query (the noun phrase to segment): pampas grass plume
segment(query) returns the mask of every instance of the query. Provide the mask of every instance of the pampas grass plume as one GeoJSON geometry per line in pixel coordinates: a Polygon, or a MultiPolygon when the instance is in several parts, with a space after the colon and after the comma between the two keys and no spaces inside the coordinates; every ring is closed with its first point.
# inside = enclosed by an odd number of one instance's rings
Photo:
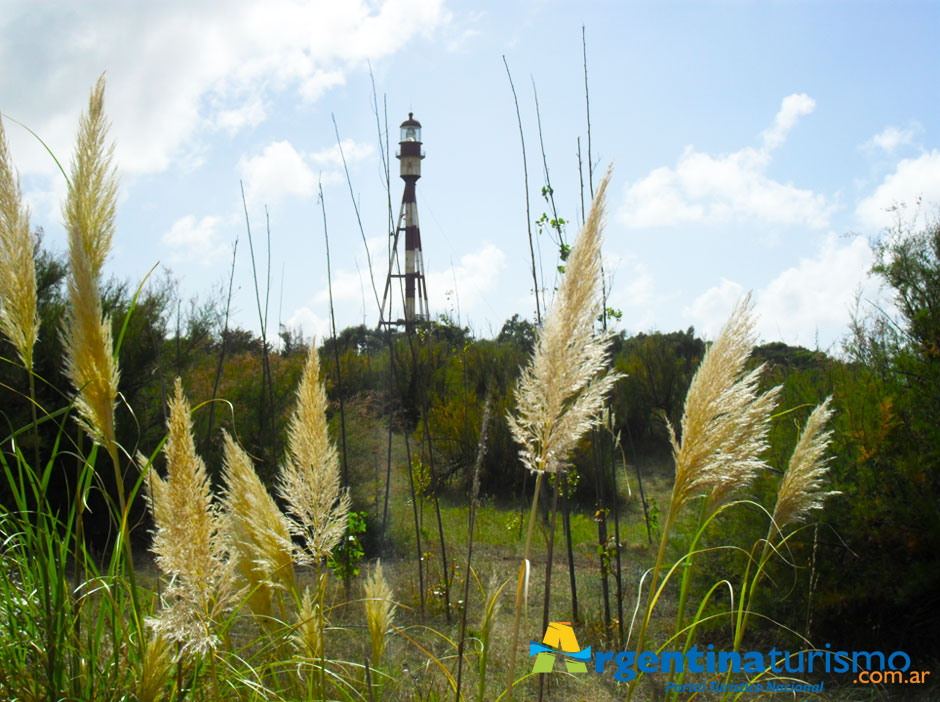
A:
{"type": "Polygon", "coordinates": [[[87,112],[81,118],[64,215],[68,241],[71,274],[68,281],[69,303],[64,334],[64,345],[66,349],[66,374],[79,392],[76,402],[81,424],[94,441],[105,446],[114,456],[115,438],[113,409],[120,375],[114,354],[110,319],[104,315],[98,287],[102,266],[109,251],[114,230],[117,186],[112,160],[113,146],[108,143],[108,125],[103,108],[105,82],[102,75],[92,92],[87,112]]]}
{"type": "Polygon", "coordinates": [[[607,349],[611,336],[607,334],[595,334],[593,327],[601,306],[601,237],[605,216],[605,194],[611,173],[609,168],[599,187],[589,215],[567,262],[565,274],[543,328],[539,332],[535,350],[529,364],[522,372],[515,391],[516,415],[509,415],[509,426],[516,441],[521,445],[520,456],[524,466],[535,472],[556,473],[564,464],[570,452],[585,431],[597,422],[606,394],[620,376],[613,371],[598,377],[607,364],[607,349]]]}
{"type": "Polygon", "coordinates": [[[291,530],[304,540],[305,552],[298,554],[298,560],[306,563],[317,562],[328,555],[344,535],[350,503],[348,492],[341,489],[337,453],[329,438],[325,412],[327,404],[325,388],[319,380],[319,359],[315,344],[312,342],[297,391],[297,404],[288,427],[288,453],[279,475],[277,490],[286,503],[291,518],[291,530]]]}
{"type": "Polygon", "coordinates": [[[364,584],[365,609],[367,622],[369,628],[373,665],[378,665],[385,650],[385,638],[392,625],[395,608],[391,589],[384,575],[380,560],[372,570],[364,584]]]}
{"type": "Polygon", "coordinates": [[[35,268],[33,253],[34,244],[29,229],[29,212],[22,199],[19,179],[12,164],[2,122],[0,118],[0,331],[10,340],[27,370],[33,370],[33,351],[39,332],[35,268]]]}
{"type": "Polygon", "coordinates": [[[693,496],[709,493],[710,508],[717,509],[767,465],[760,456],[766,448],[771,414],[777,402],[779,386],[759,395],[758,384],[763,365],[746,373],[745,367],[756,342],[752,305],[749,294],[735,308],[716,340],[706,352],[687,393],[681,424],[681,441],[676,435],[672,426],[668,425],[676,469],[676,476],[671,508],[676,511],[693,496]]]}
{"type": "Polygon", "coordinates": [[[141,671],[137,681],[136,699],[140,702],[160,702],[165,699],[167,681],[171,672],[172,658],[169,642],[160,635],[152,635],[144,643],[140,658],[141,671]]]}
{"type": "Polygon", "coordinates": [[[167,478],[161,481],[157,478],[150,482],[149,497],[155,524],[153,548],[159,568],[170,578],[170,585],[165,592],[165,599],[169,604],[150,622],[156,633],[183,644],[184,648],[193,651],[206,651],[214,648],[216,643],[211,627],[219,613],[224,610],[232,593],[231,568],[227,553],[221,513],[212,502],[209,482],[204,463],[195,451],[189,405],[183,393],[181,381],[177,378],[172,399],[169,405],[168,436],[164,449],[167,465],[167,478]]]}
{"type": "Polygon", "coordinates": [[[298,610],[298,623],[291,642],[300,655],[314,660],[322,658],[324,651],[323,620],[321,613],[320,606],[309,587],[305,587],[298,610]]]}
{"type": "Polygon", "coordinates": [[[254,613],[271,616],[273,609],[273,592],[279,588],[290,588],[293,583],[292,545],[287,521],[258,477],[250,458],[235,442],[228,433],[223,431],[224,441],[223,478],[226,486],[223,501],[226,527],[236,563],[237,572],[250,591],[248,605],[254,613]]]}
{"type": "Polygon", "coordinates": [[[832,431],[825,427],[833,413],[830,396],[811,413],[793,451],[787,470],[779,487],[777,501],[773,515],[773,524],[779,529],[802,520],[812,510],[822,507],[826,497],[840,493],[833,491],[823,491],[822,487],[828,470],[828,459],[824,455],[831,439],[832,431]]]}

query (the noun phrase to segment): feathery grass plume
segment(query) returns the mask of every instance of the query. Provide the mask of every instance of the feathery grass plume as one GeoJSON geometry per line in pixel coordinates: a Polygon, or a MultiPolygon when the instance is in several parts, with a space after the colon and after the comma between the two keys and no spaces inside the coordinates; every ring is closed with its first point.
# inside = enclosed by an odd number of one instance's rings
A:
{"type": "Polygon", "coordinates": [[[367,623],[369,628],[373,666],[378,665],[385,651],[385,638],[392,624],[396,607],[390,587],[384,576],[380,560],[378,561],[364,583],[364,601],[367,623]]]}
{"type": "MultiPolygon", "coordinates": [[[[707,350],[691,382],[686,396],[681,423],[681,440],[677,437],[674,428],[667,422],[675,463],[676,477],[649,586],[646,607],[637,641],[637,656],[644,650],[649,622],[665,583],[659,586],[659,577],[671,528],[683,506],[693,497],[706,496],[702,517],[702,523],[738,491],[749,483],[766,464],[761,456],[766,448],[771,416],[780,391],[779,386],[759,394],[758,385],[763,366],[746,373],[746,364],[756,343],[752,298],[748,295],[737,304],[715,342],[707,350]]],[[[684,562],[676,629],[682,629],[689,574],[700,530],[684,562]]],[[[632,696],[638,677],[630,682],[628,701],[632,696]]]]}
{"type": "Polygon", "coordinates": [[[610,333],[594,335],[594,322],[601,308],[601,237],[605,215],[605,193],[611,174],[609,167],[598,189],[589,214],[568,259],[565,274],[543,327],[539,331],[535,349],[515,388],[516,414],[507,417],[514,438],[521,446],[520,457],[524,465],[537,474],[529,519],[523,560],[518,577],[512,641],[508,671],[508,697],[511,701],[520,621],[528,582],[529,556],[539,492],[544,474],[557,472],[565,465],[569,454],[585,431],[598,422],[606,394],[621,375],[613,371],[600,375],[606,365],[610,333]]]}
{"type": "Polygon", "coordinates": [[[172,659],[171,651],[168,641],[160,635],[155,635],[147,638],[143,646],[140,663],[141,669],[137,681],[136,699],[140,702],[159,702],[165,699],[167,682],[171,673],[172,659]]]}
{"type": "Polygon", "coordinates": [[[555,473],[563,466],[570,452],[587,429],[596,424],[607,393],[620,376],[613,371],[598,377],[606,365],[610,333],[595,334],[593,326],[601,305],[601,248],[606,189],[611,173],[609,168],[599,187],[588,218],[566,264],[566,270],[552,307],[539,334],[532,359],[521,375],[515,390],[516,413],[508,418],[513,437],[521,445],[520,456],[524,465],[532,471],[555,473]]]}
{"type": "Polygon", "coordinates": [[[208,477],[204,464],[195,451],[189,405],[183,393],[181,381],[177,377],[174,395],[169,405],[168,436],[164,449],[168,474],[165,480],[154,479],[149,494],[155,525],[153,548],[159,568],[171,579],[163,597],[167,604],[158,616],[149,620],[156,634],[183,644],[183,649],[195,653],[213,650],[217,646],[212,624],[226,608],[233,593],[231,561],[228,557],[222,515],[212,501],[208,477]]]}
{"type": "Polygon", "coordinates": [[[320,604],[314,596],[309,587],[305,587],[298,610],[298,623],[292,639],[293,645],[300,655],[313,660],[321,659],[324,652],[323,619],[321,615],[320,604]]]}
{"type": "Polygon", "coordinates": [[[821,507],[826,497],[838,492],[825,492],[821,490],[828,467],[828,460],[824,455],[831,438],[831,430],[826,429],[826,425],[832,414],[830,396],[811,413],[798,439],[786,471],[778,489],[777,501],[768,531],[759,557],[750,559],[740,591],[734,641],[734,652],[740,648],[752,608],[754,593],[765,574],[765,566],[776,549],[771,544],[785,526],[801,520],[813,509],[821,507]],[[752,563],[755,567],[754,574],[749,580],[752,563]]]}
{"type": "Polygon", "coordinates": [[[33,351],[39,332],[33,238],[30,234],[28,209],[23,202],[19,179],[12,164],[1,116],[0,117],[0,329],[17,350],[25,368],[30,372],[33,368],[33,351]]]}
{"type": "Polygon", "coordinates": [[[99,290],[101,269],[110,249],[115,226],[115,209],[117,194],[116,176],[112,163],[113,145],[108,143],[108,124],[103,108],[105,81],[102,75],[91,94],[88,110],[81,118],[64,213],[68,242],[71,274],[68,281],[69,300],[64,335],[66,354],[66,374],[79,392],[76,402],[81,424],[91,438],[115,456],[114,404],[117,393],[119,371],[114,354],[110,319],[103,314],[99,290]]]}
{"type": "Polygon", "coordinates": [[[752,303],[749,294],[736,306],[715,342],[707,350],[690,384],[681,421],[681,441],[677,438],[672,425],[668,425],[676,469],[671,509],[676,511],[692,497],[708,492],[711,509],[717,509],[767,465],[761,456],[766,448],[771,414],[777,402],[779,386],[758,395],[758,384],[763,365],[745,374],[745,367],[756,342],[752,303]]]}
{"type": "Polygon", "coordinates": [[[329,554],[345,533],[350,502],[348,491],[341,489],[337,453],[328,436],[325,411],[327,405],[325,388],[319,381],[319,360],[315,343],[312,342],[297,391],[297,405],[289,423],[288,434],[288,453],[279,474],[277,493],[286,501],[291,518],[291,530],[304,539],[305,552],[298,554],[298,560],[307,563],[317,562],[329,554]]]}
{"type": "Polygon", "coordinates": [[[773,524],[777,530],[782,530],[784,526],[802,520],[811,510],[822,507],[826,497],[840,493],[836,491],[822,491],[822,486],[828,470],[828,458],[824,458],[824,454],[830,442],[832,433],[826,426],[833,413],[830,396],[811,413],[793,451],[787,470],[780,485],[773,517],[773,524]]]}
{"type": "Polygon", "coordinates": [[[163,510],[166,504],[166,482],[152,465],[148,465],[147,460],[138,452],[137,462],[142,471],[146,471],[146,478],[144,482],[144,498],[156,525],[167,523],[170,518],[163,510]]]}
{"type": "Polygon", "coordinates": [[[223,477],[226,487],[222,502],[225,516],[225,522],[236,563],[237,573],[249,589],[248,606],[254,613],[269,616],[273,614],[273,600],[276,589],[292,587],[293,580],[292,546],[288,522],[258,477],[250,458],[223,429],[224,443],[223,477]]]}

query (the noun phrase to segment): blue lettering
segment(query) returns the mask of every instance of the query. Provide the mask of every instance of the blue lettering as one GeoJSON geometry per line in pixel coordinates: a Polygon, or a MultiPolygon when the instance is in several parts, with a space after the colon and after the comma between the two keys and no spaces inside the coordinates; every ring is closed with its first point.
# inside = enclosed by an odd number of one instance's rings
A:
{"type": "Polygon", "coordinates": [[[654,673],[659,671],[657,655],[651,651],[646,651],[641,653],[637,661],[639,671],[643,673],[654,673]]]}
{"type": "Polygon", "coordinates": [[[765,668],[763,656],[760,652],[752,651],[744,654],[742,668],[745,673],[758,673],[763,672],[765,668]]]}
{"type": "Polygon", "coordinates": [[[607,651],[597,651],[595,654],[595,672],[599,673],[603,673],[605,669],[606,663],[614,658],[614,653],[607,651]]]}
{"type": "Polygon", "coordinates": [[[905,652],[899,651],[895,651],[890,655],[888,659],[888,663],[889,667],[893,670],[898,670],[905,672],[910,668],[911,662],[910,658],[905,652]],[[905,662],[903,667],[899,668],[893,663],[895,656],[900,656],[904,658],[905,662]]]}
{"type": "Polygon", "coordinates": [[[614,660],[617,665],[617,669],[614,678],[619,681],[629,681],[635,678],[635,672],[632,667],[635,661],[635,652],[624,651],[617,654],[614,660]]]}

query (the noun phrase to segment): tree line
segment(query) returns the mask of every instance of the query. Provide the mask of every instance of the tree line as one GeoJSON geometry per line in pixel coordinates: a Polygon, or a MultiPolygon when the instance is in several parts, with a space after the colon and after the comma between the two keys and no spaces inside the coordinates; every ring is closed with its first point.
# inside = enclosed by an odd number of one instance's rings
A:
{"type": "MultiPolygon", "coordinates": [[[[894,295],[896,316],[878,310],[855,318],[839,356],[773,342],[759,347],[750,362],[765,365],[764,384],[783,384],[780,415],[773,425],[768,463],[781,473],[808,411],[830,394],[834,397],[832,477],[834,495],[814,525],[791,544],[793,561],[800,564],[789,598],[769,603],[769,610],[803,618],[807,633],[853,637],[858,643],[891,641],[900,650],[934,645],[940,587],[940,403],[940,228],[935,222],[918,232],[899,226],[875,244],[876,274],[894,295]]],[[[347,328],[321,343],[322,375],[334,415],[342,398],[350,424],[349,459],[354,480],[383,480],[370,464],[380,459],[386,422],[420,440],[427,431],[438,462],[431,491],[458,493],[468,487],[477,451],[485,396],[490,395],[491,417],[479,482],[482,492],[504,500],[520,496],[525,475],[506,421],[519,371],[534,347],[537,331],[533,323],[515,314],[492,340],[478,338],[445,316],[416,330],[414,339],[393,331],[391,339],[364,325],[347,328]]],[[[103,306],[115,324],[115,338],[127,324],[119,357],[121,372],[117,428],[120,445],[150,456],[163,440],[168,395],[178,375],[195,403],[215,403],[194,412],[194,434],[211,474],[222,464],[221,427],[233,433],[255,460],[262,480],[272,480],[281,458],[269,435],[284,433],[305,356],[304,339],[283,327],[278,344],[266,346],[252,331],[224,326],[221,300],[182,300],[168,273],[145,286],[138,296],[130,283],[112,278],[102,290],[103,306]],[[270,390],[264,387],[263,355],[270,365],[270,390]]],[[[687,388],[707,346],[692,327],[684,331],[616,335],[609,363],[624,375],[610,396],[611,428],[620,441],[620,462],[646,464],[668,454],[666,420],[678,427],[687,388]]],[[[35,441],[46,447],[63,434],[80,445],[83,439],[74,421],[53,411],[68,404],[72,393],[65,375],[60,327],[66,311],[64,258],[43,246],[41,232],[36,235],[35,257],[42,334],[35,348],[36,401],[46,411],[37,431],[16,431],[31,424],[29,394],[13,348],[3,340],[0,382],[4,388],[3,419],[19,450],[32,456],[35,441]]],[[[75,493],[76,467],[62,451],[50,473],[49,502],[65,507],[75,493]]],[[[579,478],[572,499],[586,507],[595,500],[590,434],[572,459],[579,478]]],[[[114,493],[114,477],[102,470],[88,503],[93,516],[114,493]]],[[[104,543],[110,535],[108,518],[87,520],[87,538],[104,543]]],[[[378,490],[358,487],[359,510],[376,510],[378,490]]],[[[134,534],[145,544],[147,525],[139,500],[134,534]]],[[[747,520],[718,528],[748,529],[747,520]]]]}

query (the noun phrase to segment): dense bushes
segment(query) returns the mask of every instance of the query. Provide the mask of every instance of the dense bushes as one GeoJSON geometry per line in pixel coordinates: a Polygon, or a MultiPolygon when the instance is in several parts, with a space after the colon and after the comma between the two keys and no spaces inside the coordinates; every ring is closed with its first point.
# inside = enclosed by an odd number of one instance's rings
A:
{"type": "MultiPolygon", "coordinates": [[[[821,529],[807,529],[790,544],[798,568],[783,600],[771,589],[767,606],[789,622],[799,614],[818,637],[858,641],[889,640],[897,647],[925,645],[938,623],[936,593],[940,591],[940,423],[940,231],[936,224],[917,234],[897,229],[880,243],[875,271],[895,294],[899,318],[891,321],[879,312],[856,322],[843,359],[774,342],[757,349],[751,363],[767,363],[764,384],[783,384],[779,415],[773,425],[768,460],[775,473],[782,473],[801,424],[811,408],[831,393],[836,408],[831,469],[833,489],[840,492],[820,515],[821,529]]],[[[323,373],[334,415],[342,395],[347,411],[347,434],[356,508],[377,512],[383,477],[379,466],[389,413],[396,431],[413,432],[417,441],[423,439],[425,408],[437,466],[437,489],[467,486],[476,453],[484,398],[492,393],[493,412],[481,478],[483,493],[508,497],[519,493],[524,476],[505,419],[519,370],[533,346],[534,327],[513,316],[494,340],[474,340],[468,331],[443,319],[410,338],[397,332],[390,341],[396,372],[393,377],[389,344],[382,334],[363,326],[348,328],[322,345],[323,373]]],[[[120,444],[151,453],[161,439],[166,394],[178,373],[196,404],[211,399],[222,345],[226,352],[211,432],[207,407],[195,411],[194,431],[211,473],[221,464],[220,426],[234,433],[256,459],[260,476],[270,480],[279,460],[265,430],[272,412],[278,436],[282,434],[304,356],[295,339],[270,352],[273,407],[261,403],[261,341],[242,329],[222,332],[216,304],[191,304],[184,310],[168,277],[149,282],[137,300],[120,353],[122,398],[117,411],[120,444]]],[[[627,456],[667,450],[664,417],[677,425],[688,385],[706,347],[691,328],[684,332],[620,335],[613,345],[612,365],[625,374],[612,393],[611,405],[627,456]]],[[[58,333],[64,310],[65,262],[36,243],[39,310],[43,332],[36,348],[37,400],[44,408],[60,407],[71,392],[62,374],[62,347],[58,333]]],[[[8,433],[31,424],[24,373],[14,361],[0,365],[0,381],[6,388],[4,418],[8,433]]],[[[117,338],[136,291],[124,283],[111,282],[102,293],[117,338]]],[[[75,471],[63,451],[48,490],[52,505],[66,505],[74,491],[75,471]]],[[[593,500],[592,454],[587,443],[574,454],[581,501],[593,500]]],[[[761,520],[743,515],[718,526],[713,538],[765,528],[761,520]]],[[[778,479],[772,474],[755,483],[754,496],[768,505],[778,479]]],[[[64,414],[40,424],[38,442],[50,445],[64,414]]],[[[92,509],[114,488],[102,470],[100,488],[91,493],[92,509]]],[[[31,431],[22,431],[17,444],[28,457],[36,439],[31,431]]],[[[88,538],[103,538],[108,525],[91,523],[88,538]]],[[[73,422],[64,424],[69,441],[82,441],[73,422]]],[[[15,359],[15,351],[3,340],[2,357],[15,359]]],[[[330,428],[338,438],[339,423],[334,416],[330,428]]]]}

